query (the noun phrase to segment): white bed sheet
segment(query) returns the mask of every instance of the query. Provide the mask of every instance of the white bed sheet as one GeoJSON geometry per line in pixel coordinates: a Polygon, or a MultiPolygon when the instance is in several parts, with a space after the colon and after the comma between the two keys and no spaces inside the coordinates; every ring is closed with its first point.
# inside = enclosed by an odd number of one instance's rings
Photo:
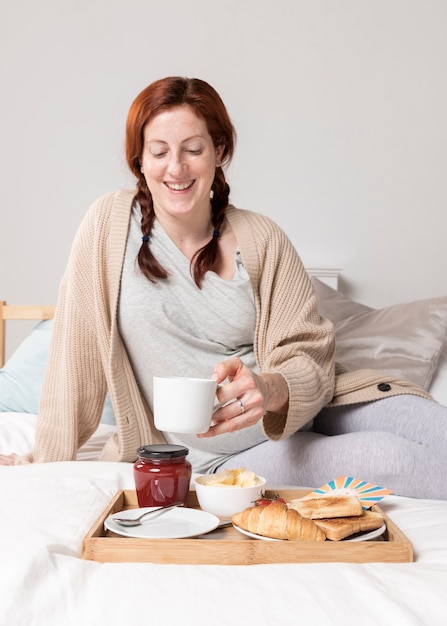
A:
{"type": "MultiPolygon", "coordinates": [[[[167,565],[144,563],[97,563],[80,559],[82,539],[115,493],[120,489],[133,488],[132,464],[98,462],[94,460],[107,437],[113,433],[114,426],[101,425],[92,441],[81,451],[82,462],[0,467],[1,512],[0,517],[0,625],[71,626],[146,624],[170,624],[219,626],[244,624],[271,625],[302,624],[307,626],[344,625],[416,625],[439,626],[447,624],[447,502],[409,499],[389,496],[382,503],[383,508],[413,542],[416,562],[399,564],[358,564],[332,563],[255,565],[251,566],[167,565]]],[[[0,452],[25,452],[33,441],[35,416],[3,413],[0,417],[0,452]]]]}

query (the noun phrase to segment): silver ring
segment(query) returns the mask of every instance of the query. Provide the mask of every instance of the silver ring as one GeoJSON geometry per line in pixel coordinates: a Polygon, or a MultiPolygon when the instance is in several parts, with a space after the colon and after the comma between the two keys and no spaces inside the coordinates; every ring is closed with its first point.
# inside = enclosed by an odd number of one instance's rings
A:
{"type": "Polygon", "coordinates": [[[241,400],[238,399],[237,401],[239,404],[241,411],[240,409],[240,414],[243,414],[245,410],[244,406],[241,400]]]}

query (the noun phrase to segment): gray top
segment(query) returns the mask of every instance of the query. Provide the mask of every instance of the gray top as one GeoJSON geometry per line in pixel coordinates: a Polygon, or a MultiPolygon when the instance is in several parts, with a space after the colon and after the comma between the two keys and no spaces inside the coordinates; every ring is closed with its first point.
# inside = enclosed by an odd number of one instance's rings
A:
{"type": "MultiPolygon", "coordinates": [[[[232,280],[224,280],[212,271],[207,273],[199,290],[195,284],[190,272],[190,262],[170,239],[156,220],[152,230],[150,246],[157,259],[170,272],[168,279],[152,283],[140,273],[136,258],[141,242],[141,213],[138,205],[134,205],[130,222],[122,277],[118,317],[120,330],[139,386],[152,410],[153,404],[153,376],[184,376],[209,378],[216,363],[234,356],[240,357],[248,367],[257,370],[253,347],[253,340],[256,314],[251,283],[237,251],[235,259],[235,272],[232,280]]],[[[253,427],[208,439],[201,439],[193,435],[164,433],[168,442],[186,445],[191,450],[188,457],[197,473],[211,471],[234,454],[267,440],[259,423],[253,427]]]]}

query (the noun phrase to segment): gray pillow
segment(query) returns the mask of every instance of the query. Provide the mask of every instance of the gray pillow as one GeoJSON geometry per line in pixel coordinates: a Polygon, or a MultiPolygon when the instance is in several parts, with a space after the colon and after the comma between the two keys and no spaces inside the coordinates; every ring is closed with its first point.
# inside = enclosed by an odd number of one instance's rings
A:
{"type": "Polygon", "coordinates": [[[336,362],[345,370],[351,371],[364,368],[381,370],[414,383],[427,390],[435,373],[447,333],[447,296],[421,300],[394,305],[380,309],[374,309],[354,301],[328,286],[316,278],[311,278],[316,290],[319,309],[322,315],[333,321],[336,340],[336,362]]]}

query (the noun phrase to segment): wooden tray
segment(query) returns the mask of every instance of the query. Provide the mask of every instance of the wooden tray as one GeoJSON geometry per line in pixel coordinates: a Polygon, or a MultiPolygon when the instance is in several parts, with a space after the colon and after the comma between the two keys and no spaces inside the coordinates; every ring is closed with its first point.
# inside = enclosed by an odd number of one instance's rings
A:
{"type": "MultiPolygon", "coordinates": [[[[81,558],[101,562],[141,562],[183,564],[207,564],[240,565],[268,563],[343,562],[365,563],[370,562],[413,562],[413,547],[410,541],[376,504],[370,510],[380,512],[384,519],[387,527],[384,535],[376,540],[360,542],[270,541],[253,539],[242,534],[232,527],[216,530],[198,538],[176,539],[147,539],[123,537],[104,529],[104,522],[107,517],[115,512],[138,507],[136,493],[132,489],[118,492],[84,538],[81,558]]],[[[267,490],[266,495],[271,496],[276,492],[287,501],[304,496],[310,490],[294,489],[280,489],[275,491],[267,490]]],[[[199,509],[195,491],[190,491],[186,503],[188,507],[199,509]]]]}

